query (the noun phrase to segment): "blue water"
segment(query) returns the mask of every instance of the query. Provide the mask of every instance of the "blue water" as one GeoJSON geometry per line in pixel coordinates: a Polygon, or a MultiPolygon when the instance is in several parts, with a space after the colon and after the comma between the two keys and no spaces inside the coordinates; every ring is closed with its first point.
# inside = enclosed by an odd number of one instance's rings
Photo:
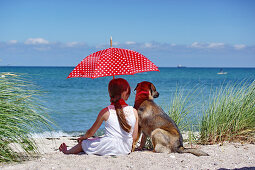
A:
{"type": "MultiPolygon", "coordinates": [[[[69,133],[86,131],[92,125],[101,109],[109,105],[109,99],[107,87],[112,77],[104,77],[95,79],[85,78],[77,78],[65,79],[73,69],[75,67],[4,67],[0,67],[0,72],[6,72],[25,73],[25,78],[38,86],[41,90],[47,92],[39,98],[44,101],[43,104],[48,109],[48,113],[58,126],[54,130],[69,133]]],[[[138,82],[145,81],[153,82],[160,94],[159,98],[155,99],[155,102],[162,106],[170,105],[170,101],[175,92],[177,87],[181,88],[187,91],[191,91],[195,88],[199,87],[202,92],[196,100],[200,100],[208,97],[212,88],[215,88],[228,83],[233,84],[244,81],[251,82],[255,80],[255,68],[224,68],[224,72],[229,73],[224,75],[218,75],[220,68],[159,68],[160,72],[148,72],[125,76],[118,76],[126,79],[130,84],[132,91],[136,86],[138,82]]],[[[130,97],[127,103],[132,106],[134,103],[135,94],[132,92],[130,97]]]]}

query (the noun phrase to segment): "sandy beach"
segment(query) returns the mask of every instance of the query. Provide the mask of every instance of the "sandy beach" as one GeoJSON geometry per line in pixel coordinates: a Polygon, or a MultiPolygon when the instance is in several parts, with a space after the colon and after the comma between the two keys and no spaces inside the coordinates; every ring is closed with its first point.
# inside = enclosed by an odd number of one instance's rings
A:
{"type": "MultiPolygon", "coordinates": [[[[36,142],[42,155],[36,158],[31,158],[30,160],[19,163],[1,164],[0,169],[4,170],[19,169],[91,169],[161,169],[241,169],[255,169],[255,145],[253,144],[230,143],[226,142],[222,144],[212,145],[193,145],[193,147],[198,148],[208,153],[211,156],[203,157],[198,157],[191,154],[183,154],[173,153],[169,154],[161,153],[154,153],[150,151],[137,151],[125,156],[105,156],[87,155],[83,153],[79,155],[65,155],[59,152],[58,147],[64,141],[68,146],[72,146],[76,144],[76,137],[62,137],[60,138],[50,138],[36,139],[36,142]]],[[[191,146],[186,144],[186,148],[191,146]]]]}

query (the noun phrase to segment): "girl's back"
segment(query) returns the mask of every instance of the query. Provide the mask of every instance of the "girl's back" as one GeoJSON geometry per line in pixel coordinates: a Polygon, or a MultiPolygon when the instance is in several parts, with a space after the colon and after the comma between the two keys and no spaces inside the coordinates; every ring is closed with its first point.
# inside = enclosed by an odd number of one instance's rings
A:
{"type": "Polygon", "coordinates": [[[109,116],[108,120],[105,123],[105,136],[103,137],[84,140],[82,144],[83,149],[87,154],[108,155],[120,155],[127,154],[131,152],[133,140],[132,135],[134,128],[136,120],[134,113],[133,107],[129,106],[123,107],[123,111],[125,115],[126,119],[128,123],[131,127],[131,129],[129,133],[123,130],[120,125],[118,119],[114,105],[110,105],[109,107],[108,105],[109,116]]]}

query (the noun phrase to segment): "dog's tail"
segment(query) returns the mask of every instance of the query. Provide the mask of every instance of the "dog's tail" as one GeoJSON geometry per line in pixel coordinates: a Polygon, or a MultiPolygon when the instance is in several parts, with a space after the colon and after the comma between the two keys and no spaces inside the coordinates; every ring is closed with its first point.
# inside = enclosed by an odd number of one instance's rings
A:
{"type": "Polygon", "coordinates": [[[190,148],[179,147],[177,151],[179,153],[189,153],[193,154],[197,156],[208,156],[210,155],[198,149],[190,148]]]}

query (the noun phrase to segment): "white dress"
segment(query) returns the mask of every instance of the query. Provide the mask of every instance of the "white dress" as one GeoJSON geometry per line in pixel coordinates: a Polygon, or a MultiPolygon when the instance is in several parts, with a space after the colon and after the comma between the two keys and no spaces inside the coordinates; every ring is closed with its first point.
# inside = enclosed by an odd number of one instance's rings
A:
{"type": "Polygon", "coordinates": [[[128,133],[122,129],[119,123],[118,119],[114,105],[109,105],[108,108],[110,114],[108,119],[105,123],[105,136],[84,140],[82,142],[82,147],[85,153],[89,154],[102,155],[123,155],[128,154],[131,152],[133,140],[132,136],[136,120],[134,113],[133,107],[129,106],[123,107],[123,110],[127,121],[131,128],[130,132],[128,133]]]}

